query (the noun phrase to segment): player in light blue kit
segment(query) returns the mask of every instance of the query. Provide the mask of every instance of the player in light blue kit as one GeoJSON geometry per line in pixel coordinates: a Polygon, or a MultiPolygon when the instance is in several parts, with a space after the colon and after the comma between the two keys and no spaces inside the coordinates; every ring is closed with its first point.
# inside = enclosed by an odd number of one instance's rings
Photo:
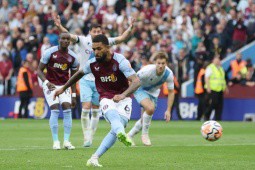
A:
{"type": "MultiPolygon", "coordinates": [[[[82,106],[81,121],[84,138],[84,142],[83,147],[89,147],[92,145],[93,137],[96,131],[99,120],[100,115],[99,104],[99,95],[96,89],[95,84],[95,79],[92,73],[86,75],[79,81],[80,89],[80,95],[82,106]],[[91,117],[89,116],[92,112],[91,117]]],[[[82,68],[86,63],[91,56],[92,50],[92,38],[97,35],[102,34],[102,29],[100,25],[96,24],[90,26],[89,34],[85,37],[86,36],[78,36],[71,33],[71,41],[75,43],[79,46],[79,50],[78,54],[80,61],[80,67],[82,68]]],[[[123,42],[129,38],[132,31],[133,23],[136,21],[133,19],[131,19],[130,25],[128,28],[121,36],[112,38],[108,38],[109,45],[112,46],[123,42]]],[[[68,32],[61,24],[59,16],[54,18],[55,24],[61,32],[68,32]]]]}
{"type": "Polygon", "coordinates": [[[155,55],[155,64],[151,64],[143,67],[142,69],[137,72],[139,78],[141,82],[141,86],[134,94],[135,98],[139,104],[143,107],[144,111],[141,118],[137,121],[135,125],[130,131],[128,135],[132,141],[132,145],[135,145],[133,138],[133,136],[142,130],[142,134],[141,138],[144,145],[150,147],[151,143],[149,136],[149,127],[151,123],[152,116],[156,108],[158,96],[160,92],[160,88],[163,83],[167,82],[167,85],[169,92],[168,96],[167,109],[165,112],[164,117],[168,123],[170,121],[171,113],[171,109],[173,104],[174,98],[174,79],[172,71],[167,67],[168,59],[168,55],[164,52],[155,52],[153,58],[155,55]]]}

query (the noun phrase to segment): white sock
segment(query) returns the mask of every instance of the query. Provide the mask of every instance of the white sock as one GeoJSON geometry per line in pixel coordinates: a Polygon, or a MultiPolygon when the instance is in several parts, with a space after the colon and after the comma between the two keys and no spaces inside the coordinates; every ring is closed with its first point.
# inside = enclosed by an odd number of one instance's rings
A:
{"type": "Polygon", "coordinates": [[[91,132],[92,130],[91,139],[92,139],[97,129],[98,123],[99,122],[99,118],[100,110],[98,109],[92,109],[92,113],[90,126],[91,132]]]}
{"type": "Polygon", "coordinates": [[[145,112],[144,112],[142,117],[143,121],[142,126],[142,134],[148,134],[149,133],[149,129],[151,122],[152,116],[149,115],[145,112]]]}
{"type": "Polygon", "coordinates": [[[142,127],[141,119],[139,119],[135,124],[134,126],[128,133],[129,136],[132,137],[141,131],[142,127]]]}
{"type": "Polygon", "coordinates": [[[81,121],[82,129],[84,137],[84,140],[90,140],[90,120],[89,116],[90,110],[88,109],[82,109],[81,117],[81,121]]]}

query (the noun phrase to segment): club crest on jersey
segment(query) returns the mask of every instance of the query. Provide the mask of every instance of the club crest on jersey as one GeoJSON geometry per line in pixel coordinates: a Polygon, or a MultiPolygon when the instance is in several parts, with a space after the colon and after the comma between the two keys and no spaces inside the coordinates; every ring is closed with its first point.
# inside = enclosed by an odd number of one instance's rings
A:
{"type": "Polygon", "coordinates": [[[113,74],[109,75],[111,76],[106,76],[100,77],[102,83],[103,82],[116,82],[117,81],[117,77],[113,74]]]}
{"type": "Polygon", "coordinates": [[[56,68],[58,68],[64,71],[65,70],[67,69],[68,65],[66,64],[54,63],[53,67],[56,68]]]}
{"type": "Polygon", "coordinates": [[[112,71],[117,71],[117,67],[115,63],[112,68],[114,70],[112,71]]]}
{"type": "Polygon", "coordinates": [[[96,67],[95,65],[95,71],[99,71],[99,67],[96,67]]]}

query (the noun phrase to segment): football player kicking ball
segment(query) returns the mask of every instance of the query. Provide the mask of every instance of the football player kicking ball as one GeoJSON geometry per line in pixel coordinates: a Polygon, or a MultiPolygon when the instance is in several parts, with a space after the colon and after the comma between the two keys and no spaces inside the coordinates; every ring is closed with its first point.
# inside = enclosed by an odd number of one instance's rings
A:
{"type": "Polygon", "coordinates": [[[168,59],[167,53],[161,52],[154,53],[155,60],[155,64],[147,65],[137,72],[138,78],[139,76],[141,83],[141,87],[133,94],[138,103],[143,107],[144,111],[140,119],[136,122],[134,127],[129,131],[128,135],[132,141],[132,145],[136,145],[133,140],[134,135],[142,130],[142,134],[141,138],[144,145],[148,146],[152,145],[149,137],[149,127],[151,123],[151,120],[157,105],[157,101],[160,90],[161,85],[165,82],[167,82],[168,90],[169,90],[167,106],[164,117],[168,123],[170,120],[171,114],[171,110],[174,99],[174,79],[172,71],[167,67],[168,59]]]}
{"type": "MultiPolygon", "coordinates": [[[[96,131],[98,124],[100,115],[99,104],[99,95],[96,89],[95,82],[95,78],[92,73],[86,75],[79,81],[80,89],[80,97],[82,105],[81,122],[83,133],[84,138],[84,142],[83,147],[90,147],[93,141],[93,137],[96,131]],[[89,116],[91,112],[91,117],[89,116]]],[[[92,46],[92,38],[97,35],[102,34],[102,29],[100,25],[96,24],[92,24],[90,27],[89,33],[86,37],[77,35],[71,34],[71,41],[79,46],[79,51],[77,54],[79,58],[80,64],[81,69],[91,56],[92,51],[93,53],[92,46]]],[[[123,34],[117,37],[112,38],[108,38],[109,44],[110,46],[122,43],[130,37],[135,20],[131,18],[130,26],[128,28],[123,34]]],[[[59,16],[54,16],[54,22],[55,24],[61,32],[67,32],[67,30],[62,26],[61,21],[59,16]]]]}
{"type": "Polygon", "coordinates": [[[78,61],[75,53],[71,51],[68,47],[70,43],[70,37],[69,33],[61,33],[59,40],[59,46],[55,46],[48,49],[44,52],[39,64],[38,69],[38,74],[39,78],[43,81],[43,91],[47,102],[51,109],[51,113],[49,122],[52,134],[53,142],[54,142],[53,147],[54,150],[58,150],[61,149],[60,144],[58,137],[58,124],[59,108],[59,104],[61,104],[63,112],[64,136],[64,140],[63,147],[70,150],[75,148],[69,140],[72,126],[72,122],[71,103],[74,108],[76,104],[76,93],[75,83],[72,87],[72,98],[71,96],[70,89],[66,88],[63,94],[59,95],[59,97],[55,100],[53,100],[54,92],[56,89],[60,88],[68,81],[69,77],[69,70],[71,70],[71,76],[77,71],[78,64],[79,66],[78,61]],[[47,67],[47,72],[44,76],[43,70],[47,67]]]}
{"type": "Polygon", "coordinates": [[[127,136],[125,132],[125,128],[131,115],[132,104],[132,100],[129,96],[140,86],[140,81],[135,72],[131,67],[129,62],[123,55],[116,53],[111,54],[108,40],[105,35],[98,35],[93,38],[93,43],[92,47],[94,52],[95,57],[94,57],[87,62],[83,69],[78,71],[64,86],[56,91],[54,97],[58,96],[62,94],[66,89],[72,85],[82,77],[86,74],[92,73],[95,77],[95,82],[97,90],[100,96],[100,108],[106,120],[110,123],[111,127],[110,131],[103,140],[99,147],[96,151],[87,162],[87,166],[102,167],[97,160],[111,147],[112,147],[116,140],[117,139],[123,143],[127,146],[131,146],[131,140],[127,136]]]}

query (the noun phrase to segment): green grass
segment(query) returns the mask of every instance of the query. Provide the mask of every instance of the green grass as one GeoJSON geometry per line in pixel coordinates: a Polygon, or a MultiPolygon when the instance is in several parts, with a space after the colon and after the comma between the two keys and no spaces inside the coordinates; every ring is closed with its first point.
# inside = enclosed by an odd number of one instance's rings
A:
{"type": "MultiPolygon", "coordinates": [[[[137,169],[144,169],[148,170],[153,169],[162,170],[167,169],[184,169],[182,170],[199,169],[246,169],[254,169],[255,165],[255,123],[233,122],[220,122],[224,130],[222,138],[215,142],[209,142],[203,139],[200,133],[200,127],[203,122],[192,122],[187,121],[166,123],[162,121],[153,121],[150,131],[151,139],[153,146],[149,147],[143,146],[140,139],[140,135],[137,135],[135,139],[137,147],[126,148],[122,143],[118,142],[100,158],[100,163],[104,166],[103,169],[128,169],[132,170],[137,169]]],[[[83,148],[81,125],[79,120],[74,120],[71,141],[77,149],[72,151],[63,150],[57,151],[52,150],[52,141],[50,131],[48,124],[48,120],[0,120],[0,170],[13,169],[76,169],[87,169],[86,162],[95,151],[110,128],[109,124],[101,119],[99,125],[93,144],[92,148],[83,148]]],[[[63,132],[62,121],[58,121],[60,125],[59,136],[61,140],[63,137],[63,132]]],[[[130,121],[127,131],[133,126],[134,122],[130,121]]]]}

